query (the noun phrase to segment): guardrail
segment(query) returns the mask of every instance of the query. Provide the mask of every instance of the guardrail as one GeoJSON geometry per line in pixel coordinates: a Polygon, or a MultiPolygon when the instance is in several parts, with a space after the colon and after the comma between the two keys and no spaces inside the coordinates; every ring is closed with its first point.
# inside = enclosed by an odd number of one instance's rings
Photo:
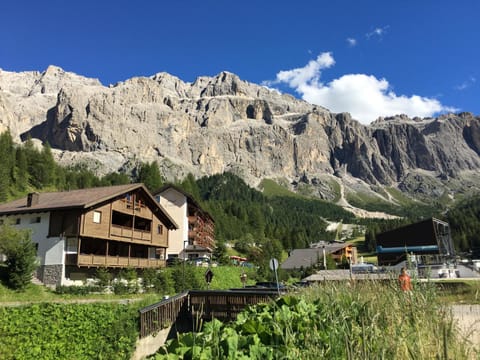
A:
{"type": "Polygon", "coordinates": [[[224,321],[230,321],[235,320],[238,314],[248,306],[254,305],[271,301],[271,300],[279,296],[277,290],[271,290],[267,289],[258,291],[239,290],[231,291],[211,291],[191,290],[189,293],[190,313],[193,319],[197,319],[210,320],[214,318],[224,321]]]}
{"type": "Polygon", "coordinates": [[[155,333],[170,326],[180,319],[185,317],[187,315],[188,301],[188,292],[184,292],[170,298],[143,308],[139,310],[140,316],[140,338],[142,338],[155,333]]]}
{"type": "Polygon", "coordinates": [[[223,321],[230,321],[235,320],[238,314],[248,306],[268,302],[279,296],[277,289],[256,289],[255,291],[245,290],[225,290],[221,291],[197,290],[192,290],[177,295],[173,297],[140,309],[140,338],[146,337],[181,321],[193,319],[198,321],[203,320],[211,320],[213,317],[223,321]]]}

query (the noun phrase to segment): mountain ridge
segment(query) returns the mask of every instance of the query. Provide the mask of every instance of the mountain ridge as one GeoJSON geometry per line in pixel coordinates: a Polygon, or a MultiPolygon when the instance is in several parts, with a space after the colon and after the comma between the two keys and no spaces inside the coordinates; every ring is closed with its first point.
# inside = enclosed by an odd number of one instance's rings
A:
{"type": "Polygon", "coordinates": [[[51,65],[46,71],[17,73],[0,70],[0,131],[8,128],[17,142],[30,136],[50,144],[58,161],[63,164],[82,162],[94,167],[101,173],[120,170],[131,170],[139,161],[157,161],[167,179],[182,178],[192,172],[196,177],[230,171],[242,177],[251,185],[256,186],[265,178],[277,180],[293,190],[307,186],[312,196],[333,200],[338,197],[338,184],[343,185],[348,193],[363,192],[389,201],[384,188],[395,188],[419,200],[449,196],[454,198],[468,190],[479,190],[480,154],[480,118],[470,113],[447,114],[434,118],[409,118],[404,115],[381,118],[366,127],[346,113],[332,113],[327,109],[243,80],[233,73],[223,72],[213,77],[202,76],[189,83],[162,71],[149,77],[136,77],[108,86],[102,85],[99,81],[68,72],[51,65]]]}

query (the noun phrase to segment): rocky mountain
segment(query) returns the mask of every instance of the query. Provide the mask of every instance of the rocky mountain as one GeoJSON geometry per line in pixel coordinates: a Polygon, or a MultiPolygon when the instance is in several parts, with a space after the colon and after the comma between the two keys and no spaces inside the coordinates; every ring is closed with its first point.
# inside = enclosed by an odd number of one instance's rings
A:
{"type": "Polygon", "coordinates": [[[380,119],[368,126],[360,124],[347,113],[334,114],[326,109],[242,80],[232,73],[223,72],[214,77],[200,77],[190,84],[166,73],[159,73],[150,77],[137,77],[106,87],[97,80],[84,77],[50,66],[45,72],[15,72],[0,71],[0,130],[8,128],[18,141],[25,140],[29,135],[51,145],[58,160],[65,165],[80,162],[87,163],[101,173],[134,167],[137,163],[156,160],[168,179],[181,178],[190,173],[199,176],[231,171],[241,176],[251,185],[258,186],[266,177],[295,190],[308,191],[313,195],[332,200],[345,199],[345,193],[365,192],[385,200],[397,201],[389,189],[397,189],[419,199],[436,198],[480,188],[480,118],[469,113],[451,114],[435,118],[411,119],[403,115],[380,119]]]}

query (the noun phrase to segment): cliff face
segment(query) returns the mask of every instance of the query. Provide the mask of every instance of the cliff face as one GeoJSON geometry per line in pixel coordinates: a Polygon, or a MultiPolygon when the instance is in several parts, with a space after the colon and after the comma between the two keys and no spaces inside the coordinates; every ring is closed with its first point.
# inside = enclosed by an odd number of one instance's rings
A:
{"type": "Polygon", "coordinates": [[[433,119],[410,119],[404,116],[380,119],[369,126],[361,125],[346,113],[334,114],[325,109],[241,80],[236,75],[224,72],[214,77],[200,77],[193,83],[186,83],[166,73],[160,73],[148,78],[136,77],[106,88],[97,81],[66,72],[52,65],[43,73],[35,72],[15,73],[0,71],[0,130],[8,128],[17,139],[24,139],[29,135],[51,144],[59,161],[70,163],[80,161],[92,163],[101,171],[112,171],[130,167],[138,161],[157,161],[168,179],[180,178],[190,172],[197,176],[232,171],[240,175],[250,184],[256,185],[264,178],[282,179],[288,184],[309,183],[321,197],[332,198],[332,180],[350,188],[360,182],[365,189],[374,186],[392,186],[411,193],[425,192],[430,195],[469,186],[479,186],[474,180],[480,171],[480,118],[468,113],[446,115],[433,119]]]}

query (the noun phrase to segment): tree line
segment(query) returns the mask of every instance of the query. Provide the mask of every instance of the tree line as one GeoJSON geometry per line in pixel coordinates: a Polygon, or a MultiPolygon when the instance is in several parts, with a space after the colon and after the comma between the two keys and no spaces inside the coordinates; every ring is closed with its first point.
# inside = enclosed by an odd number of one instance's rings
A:
{"type": "MultiPolygon", "coordinates": [[[[424,216],[435,216],[450,223],[455,247],[460,251],[469,251],[480,248],[480,240],[477,235],[480,229],[480,200],[478,196],[470,199],[453,208],[445,215],[422,212],[417,213],[410,209],[412,216],[394,220],[376,220],[356,219],[353,214],[340,207],[322,200],[284,196],[266,196],[261,192],[249,186],[239,177],[231,173],[225,173],[195,179],[192,173],[175,183],[199,202],[215,219],[216,238],[220,255],[225,253],[225,242],[233,243],[236,249],[252,258],[265,259],[298,248],[306,248],[312,243],[322,240],[334,240],[336,233],[326,232],[327,220],[366,225],[365,245],[371,252],[375,251],[376,243],[375,238],[378,233],[421,220],[424,216]]],[[[131,174],[113,172],[100,177],[84,165],[65,167],[56,164],[48,142],[38,149],[30,138],[22,144],[14,144],[10,131],[0,134],[0,153],[3,159],[3,165],[0,169],[0,202],[19,197],[33,190],[67,190],[142,182],[151,192],[159,189],[165,182],[156,162],[138,164],[131,174]]]]}
{"type": "Polygon", "coordinates": [[[50,146],[47,142],[39,148],[33,143],[32,139],[28,139],[22,144],[15,144],[9,131],[0,134],[0,154],[2,158],[2,166],[0,166],[0,203],[21,196],[33,190],[44,190],[57,191],[70,190],[94,187],[127,184],[133,182],[142,182],[152,191],[158,189],[164,182],[156,162],[138,164],[131,175],[119,172],[112,172],[99,177],[84,164],[62,167],[55,162],[50,146]]]}

